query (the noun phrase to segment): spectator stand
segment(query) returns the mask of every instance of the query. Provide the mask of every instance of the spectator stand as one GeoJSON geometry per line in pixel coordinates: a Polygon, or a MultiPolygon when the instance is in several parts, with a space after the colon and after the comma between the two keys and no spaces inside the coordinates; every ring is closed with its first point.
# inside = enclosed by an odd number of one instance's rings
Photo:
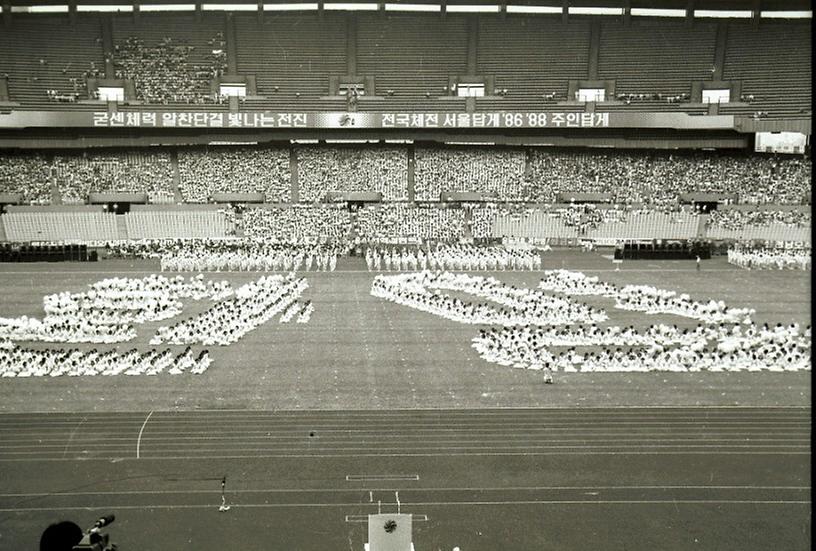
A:
{"type": "Polygon", "coordinates": [[[96,108],[92,105],[82,106],[81,101],[88,99],[86,81],[104,73],[105,64],[98,17],[80,17],[69,26],[64,16],[47,14],[15,14],[12,23],[4,26],[0,36],[0,79],[6,74],[9,99],[14,102],[42,110],[96,108]]]}
{"type": "Polygon", "coordinates": [[[497,197],[510,201],[526,199],[523,195],[525,168],[525,151],[519,148],[503,148],[471,146],[459,147],[417,147],[415,151],[415,200],[420,201],[437,201],[444,192],[474,192],[497,197]]]}
{"type": "Polygon", "coordinates": [[[756,240],[786,242],[811,242],[811,228],[812,222],[810,209],[806,207],[788,206],[769,206],[762,208],[740,205],[730,205],[716,210],[710,213],[706,221],[706,236],[712,239],[725,240],[734,240],[740,242],[756,240]]]}
{"type": "Polygon", "coordinates": [[[288,147],[233,147],[219,146],[203,148],[183,148],[178,151],[178,165],[181,195],[186,203],[204,203],[210,201],[216,194],[262,194],[267,202],[290,202],[292,197],[290,165],[290,155],[288,147]]]}
{"type": "Polygon", "coordinates": [[[259,206],[247,207],[240,218],[241,225],[239,230],[245,237],[273,242],[294,244],[332,242],[343,242],[348,240],[351,223],[351,215],[345,202],[335,205],[281,205],[266,204],[259,206]]]}
{"type": "Polygon", "coordinates": [[[414,205],[402,203],[385,203],[374,207],[368,207],[357,212],[356,230],[361,240],[367,243],[418,243],[428,240],[434,240],[447,242],[460,240],[466,238],[468,233],[466,211],[462,208],[449,208],[449,205],[442,203],[421,203],[414,205]]]}
{"type": "Polygon", "coordinates": [[[130,212],[124,216],[128,239],[186,239],[225,238],[234,236],[235,232],[224,208],[217,205],[134,205],[130,212]]]}
{"type": "Polygon", "coordinates": [[[525,195],[525,201],[554,202],[558,194],[593,193],[610,194],[616,203],[626,205],[641,203],[652,208],[673,210],[677,208],[678,198],[684,194],[702,193],[735,196],[743,203],[800,203],[809,193],[811,170],[809,163],[798,158],[779,158],[768,155],[723,153],[639,151],[598,152],[587,150],[535,149],[531,150],[528,191],[525,195]]]}
{"type": "Polygon", "coordinates": [[[227,55],[222,16],[209,15],[196,19],[195,14],[174,14],[172,18],[161,14],[141,14],[138,20],[128,16],[115,16],[113,28],[114,49],[113,62],[116,78],[132,82],[136,95],[135,100],[151,104],[211,105],[224,102],[216,87],[217,78],[227,73],[227,55]]]}
{"type": "Polygon", "coordinates": [[[57,243],[114,240],[118,238],[118,233],[115,215],[105,212],[101,205],[65,205],[61,206],[9,206],[1,218],[5,236],[9,241],[24,242],[39,242],[44,241],[57,243]]]}
{"type": "Polygon", "coordinates": [[[163,203],[174,202],[175,197],[173,167],[170,153],[165,150],[146,149],[73,151],[57,153],[50,162],[50,174],[59,192],[62,202],[66,204],[84,204],[92,192],[105,193],[146,193],[151,203],[163,203]]]}
{"type": "Polygon", "coordinates": [[[51,204],[53,197],[51,179],[51,169],[48,156],[40,153],[16,152],[1,152],[0,157],[0,194],[7,194],[18,197],[23,204],[51,204]]]}
{"type": "Polygon", "coordinates": [[[380,193],[385,201],[403,201],[408,199],[408,157],[407,148],[383,147],[302,146],[297,148],[299,193],[301,201],[308,202],[322,201],[330,193],[380,193]]]}

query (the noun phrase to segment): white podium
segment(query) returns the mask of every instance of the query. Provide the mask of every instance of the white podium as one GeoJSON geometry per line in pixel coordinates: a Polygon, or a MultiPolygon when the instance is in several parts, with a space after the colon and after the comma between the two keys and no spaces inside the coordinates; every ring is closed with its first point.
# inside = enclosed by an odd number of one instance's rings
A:
{"type": "Polygon", "coordinates": [[[412,514],[386,513],[368,515],[368,542],[364,546],[364,551],[414,551],[412,540],[412,514]]]}

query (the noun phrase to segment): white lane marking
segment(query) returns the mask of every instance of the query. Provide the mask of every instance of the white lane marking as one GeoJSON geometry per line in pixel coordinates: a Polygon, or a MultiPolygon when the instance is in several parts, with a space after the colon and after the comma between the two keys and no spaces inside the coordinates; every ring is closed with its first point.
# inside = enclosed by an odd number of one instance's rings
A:
{"type": "MultiPolygon", "coordinates": [[[[582,435],[593,430],[658,431],[702,431],[707,434],[718,431],[732,433],[736,431],[807,431],[811,425],[810,420],[767,422],[757,421],[656,421],[652,422],[622,421],[612,423],[565,421],[542,421],[482,423],[469,422],[455,423],[434,423],[406,425],[393,433],[400,435],[417,435],[438,432],[477,432],[524,433],[536,431],[574,431],[582,435]]],[[[315,424],[293,425],[281,424],[270,426],[271,420],[266,423],[250,424],[238,421],[226,424],[214,422],[200,425],[180,424],[175,426],[154,422],[153,437],[158,438],[162,436],[173,437],[201,433],[208,437],[226,433],[230,437],[256,434],[265,437],[297,437],[294,432],[315,424]]],[[[71,424],[59,426],[39,428],[31,427],[16,429],[0,427],[0,434],[4,435],[3,441],[30,436],[37,439],[60,436],[71,424]]],[[[382,428],[375,426],[366,427],[367,421],[351,422],[347,424],[320,425],[323,435],[370,434],[382,434],[382,428]]],[[[84,423],[89,435],[104,434],[114,430],[126,430],[134,425],[94,425],[84,423]]]]}
{"type": "MultiPolygon", "coordinates": [[[[674,449],[754,449],[758,450],[785,449],[811,449],[810,444],[668,444],[580,445],[499,445],[483,446],[475,444],[456,446],[415,446],[374,448],[382,452],[389,451],[399,451],[407,449],[436,450],[449,450],[453,452],[452,456],[460,455],[459,450],[526,450],[555,449],[580,450],[613,449],[619,450],[636,449],[640,450],[669,448],[674,449]]],[[[211,447],[200,447],[196,448],[156,448],[155,453],[180,453],[184,452],[197,454],[187,457],[202,457],[198,454],[223,451],[223,448],[211,447]]],[[[295,453],[299,451],[313,449],[309,446],[288,448],[272,447],[257,448],[236,446],[227,446],[230,450],[243,453],[256,452],[265,452],[275,449],[285,452],[295,453]]],[[[31,456],[32,461],[38,459],[37,454],[46,453],[36,449],[31,449],[24,451],[4,451],[0,448],[0,456],[31,456]]],[[[371,446],[358,447],[352,446],[330,446],[319,449],[332,452],[351,452],[371,450],[371,446]]],[[[93,451],[108,451],[115,452],[118,450],[102,450],[96,449],[93,451]]]]}
{"type": "Polygon", "coordinates": [[[64,447],[63,454],[62,458],[65,458],[67,454],[67,450],[72,442],[77,431],[82,425],[87,418],[83,417],[70,434],[69,438],[64,447]]]}
{"type": "MultiPolygon", "coordinates": [[[[646,427],[681,427],[685,426],[724,427],[742,426],[755,427],[790,425],[799,426],[812,424],[809,416],[789,416],[772,419],[761,416],[756,417],[742,416],[710,418],[657,416],[651,417],[639,417],[631,415],[611,420],[593,420],[592,416],[554,417],[541,416],[497,418],[471,419],[464,417],[447,419],[443,422],[431,421],[400,424],[399,430],[405,432],[409,429],[436,430],[448,427],[452,430],[463,429],[500,429],[511,427],[522,429],[530,428],[547,429],[602,426],[607,427],[625,426],[646,427]]],[[[389,418],[372,416],[371,418],[324,419],[258,419],[260,425],[267,427],[270,422],[278,422],[274,430],[287,430],[304,429],[319,423],[321,431],[360,432],[382,430],[380,426],[350,429],[348,425],[364,426],[369,423],[381,425],[382,420],[389,418]]],[[[158,426],[166,433],[177,427],[181,433],[192,428],[212,428],[232,431],[237,423],[252,432],[255,420],[237,418],[218,420],[210,419],[182,420],[178,422],[158,421],[158,426]]],[[[21,431],[28,430],[36,434],[55,430],[67,426],[72,426],[73,422],[59,422],[44,424],[0,425],[0,431],[32,434],[21,431]]],[[[131,427],[133,422],[88,423],[88,427],[106,429],[131,427]]]]}
{"type": "MultiPolygon", "coordinates": [[[[84,270],[68,271],[46,270],[32,271],[0,270],[0,277],[6,275],[12,276],[20,274],[27,275],[52,275],[117,274],[126,276],[130,274],[153,274],[157,273],[183,275],[196,275],[200,273],[214,277],[218,274],[234,274],[250,276],[257,273],[276,273],[287,274],[291,271],[281,270],[265,270],[261,272],[224,270],[219,272],[179,271],[137,270],[113,268],[106,270],[84,270]]],[[[346,269],[333,272],[296,270],[296,273],[312,276],[329,276],[346,273],[379,275],[384,274],[397,274],[412,273],[416,271],[375,271],[346,269]]],[[[537,270],[516,270],[506,271],[484,270],[453,270],[462,273],[489,274],[494,275],[500,274],[517,276],[527,274],[539,274],[551,269],[551,266],[537,270]]],[[[629,274],[635,274],[641,272],[692,272],[697,269],[692,266],[681,268],[646,268],[642,267],[623,270],[629,274]]],[[[707,267],[705,272],[730,272],[739,271],[738,267],[707,267]]],[[[585,272],[621,272],[613,268],[581,268],[585,272]]],[[[788,274],[792,276],[798,276],[802,274],[798,272],[788,274]]]]}
{"type": "MultiPolygon", "coordinates": [[[[494,492],[513,491],[604,490],[608,491],[625,490],[755,490],[776,490],[807,491],[811,490],[811,486],[770,486],[716,485],[705,486],[693,485],[671,485],[609,486],[596,485],[592,486],[519,486],[497,487],[423,487],[409,489],[413,492],[449,492],[454,491],[471,492],[476,491],[480,492],[487,491],[494,492]]],[[[0,498],[39,497],[61,496],[63,497],[80,496],[111,495],[164,495],[187,494],[208,494],[219,493],[219,490],[189,489],[191,490],[133,490],[111,491],[76,492],[11,493],[7,494],[0,494],[0,498]]],[[[309,493],[355,493],[358,489],[340,488],[299,488],[291,489],[271,488],[269,489],[247,489],[231,490],[231,493],[242,494],[309,493]]],[[[370,503],[373,503],[373,492],[386,492],[395,491],[395,488],[374,488],[369,491],[370,503]]]]}
{"type": "MultiPolygon", "coordinates": [[[[158,411],[182,414],[217,413],[236,413],[282,416],[287,414],[300,415],[305,413],[322,414],[331,414],[342,413],[351,415],[363,413],[373,415],[404,414],[408,415],[417,411],[425,411],[458,413],[484,415],[495,413],[509,414],[516,410],[526,412],[533,411],[548,412],[554,410],[572,410],[577,413],[594,410],[691,410],[695,411],[713,409],[742,410],[757,411],[764,410],[769,413],[782,412],[789,410],[811,410],[811,405],[783,405],[779,406],[745,405],[654,405],[582,406],[577,409],[574,405],[568,406],[553,405],[545,407],[537,406],[493,406],[486,408],[456,409],[437,407],[420,407],[408,409],[376,410],[363,408],[353,409],[342,409],[324,408],[307,411],[294,409],[265,410],[249,411],[245,409],[229,409],[207,408],[175,411],[171,409],[158,411]]],[[[52,411],[38,411],[16,412],[0,412],[0,419],[5,416],[20,416],[24,417],[32,415],[52,416],[65,415],[82,415],[83,412],[70,412],[56,413],[52,411]]],[[[141,414],[138,412],[115,412],[99,413],[99,417],[110,416],[118,417],[141,414]]],[[[805,375],[810,376],[810,372],[796,372],[805,375]]]]}
{"type": "MultiPolygon", "coordinates": [[[[707,442],[712,441],[737,442],[810,442],[810,432],[804,431],[781,433],[774,431],[772,435],[785,437],[775,438],[766,438],[771,432],[725,432],[715,433],[707,432],[651,432],[635,433],[640,437],[626,438],[616,438],[616,433],[578,433],[571,437],[564,437],[560,434],[545,434],[539,436],[551,443],[585,441],[591,438],[594,442],[611,441],[619,442],[662,441],[694,441],[707,442]]],[[[296,440],[299,436],[277,435],[256,436],[251,433],[245,434],[222,436],[218,435],[196,436],[178,435],[152,436],[144,437],[159,446],[166,442],[195,445],[195,441],[204,440],[219,445],[233,445],[235,440],[242,442],[256,440],[296,440]]],[[[27,438],[4,439],[0,449],[29,448],[33,447],[38,449],[59,447],[61,438],[39,438],[35,435],[27,438]]],[[[424,442],[431,438],[444,438],[446,443],[469,442],[473,440],[452,440],[449,435],[407,434],[405,435],[383,435],[377,440],[354,439],[336,437],[337,442],[374,443],[382,443],[382,439],[398,439],[402,441],[410,441],[416,439],[424,442]]],[[[479,443],[494,442],[506,442],[519,439],[531,441],[533,437],[528,431],[521,433],[507,434],[501,439],[487,438],[486,431],[468,431],[469,436],[479,436],[479,443]]],[[[100,438],[84,438],[98,448],[127,446],[131,438],[125,437],[107,437],[100,433],[100,438]]],[[[633,434],[629,430],[624,434],[633,434]]]]}
{"type": "MultiPolygon", "coordinates": [[[[367,523],[369,519],[367,515],[345,515],[345,523],[367,523]]],[[[426,522],[429,520],[427,515],[421,514],[412,514],[412,522],[426,522]]]]}
{"type": "MultiPolygon", "coordinates": [[[[739,504],[762,505],[775,505],[794,504],[811,505],[811,500],[654,500],[588,500],[530,500],[508,501],[472,501],[422,502],[412,503],[411,507],[458,506],[508,506],[531,505],[622,505],[655,504],[676,505],[739,504]]],[[[290,508],[369,507],[369,504],[351,503],[287,503],[283,504],[247,504],[233,505],[234,508],[290,508]]],[[[173,505],[161,504],[148,504],[146,505],[94,505],[92,509],[103,510],[113,509],[122,510],[181,509],[200,509],[211,508],[211,505],[177,504],[173,505]]],[[[2,508],[0,512],[6,513],[88,509],[88,506],[77,506],[38,507],[24,508],[2,508]]]]}
{"type": "Polygon", "coordinates": [[[402,481],[419,481],[419,474],[384,474],[374,475],[364,474],[350,475],[350,474],[345,477],[346,481],[382,480],[387,481],[391,480],[402,481]]]}
{"type": "MultiPolygon", "coordinates": [[[[194,460],[229,459],[316,458],[404,457],[446,457],[451,458],[467,456],[499,457],[508,456],[546,456],[569,455],[712,455],[811,455],[811,451],[668,451],[593,451],[581,450],[579,451],[565,451],[543,452],[532,451],[518,452],[465,452],[453,454],[447,453],[389,453],[339,454],[335,453],[327,454],[265,454],[243,455],[158,456],[145,459],[147,460],[194,460]]],[[[79,458],[68,458],[64,459],[56,458],[27,457],[23,458],[0,458],[0,462],[32,462],[77,461],[81,462],[100,461],[109,462],[113,460],[125,461],[129,458],[111,457],[79,458]]]]}
{"type": "Polygon", "coordinates": [[[139,434],[137,439],[136,454],[136,459],[140,459],[140,448],[142,436],[146,425],[153,413],[152,409],[145,419],[140,429],[139,434]]]}

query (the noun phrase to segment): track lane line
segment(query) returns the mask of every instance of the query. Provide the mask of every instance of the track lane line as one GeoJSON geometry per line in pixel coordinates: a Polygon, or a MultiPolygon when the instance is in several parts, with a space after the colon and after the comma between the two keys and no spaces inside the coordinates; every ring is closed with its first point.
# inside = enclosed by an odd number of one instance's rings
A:
{"type": "MultiPolygon", "coordinates": [[[[685,500],[665,499],[667,500],[530,500],[508,501],[488,501],[412,502],[405,507],[498,506],[551,505],[662,505],[722,505],[731,504],[754,505],[813,505],[809,500],[685,500]]],[[[83,505],[71,506],[15,508],[1,508],[0,512],[7,513],[57,511],[66,511],[94,509],[141,510],[166,509],[178,510],[185,509],[217,509],[215,505],[193,504],[147,504],[145,505],[95,505],[91,507],[83,505]]],[[[372,507],[371,503],[298,503],[274,504],[230,504],[233,509],[337,508],[372,507]]]]}
{"type": "MultiPolygon", "coordinates": [[[[806,491],[812,490],[811,486],[764,486],[722,485],[701,486],[697,485],[671,485],[607,486],[599,485],[595,486],[519,486],[497,487],[413,487],[363,488],[300,488],[246,489],[230,490],[230,493],[240,494],[287,493],[335,493],[364,491],[383,492],[401,491],[420,492],[449,492],[453,491],[472,492],[488,491],[493,492],[510,491],[579,490],[670,490],[674,489],[685,490],[734,490],[757,491],[775,490],[806,491]]],[[[0,498],[25,497],[62,497],[108,495],[164,495],[187,494],[220,494],[220,490],[191,490],[133,490],[111,491],[77,492],[19,493],[0,494],[0,498]]]]}
{"type": "MultiPolygon", "coordinates": [[[[65,458],[69,447],[72,442],[77,431],[82,425],[85,421],[84,416],[71,432],[69,438],[64,447],[63,452],[63,458],[65,458]]],[[[5,449],[10,446],[2,446],[0,449],[5,449]]],[[[38,447],[37,445],[33,447],[38,447]]]]}
{"type": "Polygon", "coordinates": [[[143,423],[140,429],[137,440],[136,451],[136,459],[140,459],[140,451],[141,441],[144,429],[153,413],[152,409],[148,414],[143,423]]]}
{"type": "MultiPolygon", "coordinates": [[[[142,459],[142,461],[151,460],[157,461],[180,460],[244,459],[249,459],[350,458],[373,457],[441,457],[452,458],[473,456],[486,457],[523,456],[598,455],[609,455],[613,456],[630,455],[656,456],[661,455],[706,455],[710,456],[729,455],[755,455],[776,456],[812,455],[810,451],[679,451],[650,451],[646,452],[626,451],[584,451],[528,452],[467,452],[455,454],[443,453],[396,453],[336,454],[271,454],[237,455],[156,456],[142,459]]],[[[0,458],[0,462],[57,462],[61,461],[70,462],[120,462],[135,459],[121,456],[106,456],[108,457],[50,458],[44,457],[0,458]]]]}
{"type": "MultiPolygon", "coordinates": [[[[335,414],[352,415],[367,413],[372,415],[405,414],[428,412],[447,412],[453,414],[479,414],[483,415],[491,413],[508,414],[515,412],[548,411],[572,411],[580,414],[582,410],[590,413],[600,411],[612,411],[616,412],[641,410],[645,411],[654,410],[662,412],[677,411],[688,411],[699,412],[709,410],[752,411],[750,412],[766,411],[770,413],[782,413],[790,411],[811,410],[811,405],[754,406],[750,405],[715,405],[674,405],[630,406],[626,405],[614,406],[588,406],[584,408],[578,408],[573,405],[567,406],[540,406],[476,407],[468,409],[456,409],[436,407],[419,407],[410,409],[376,410],[363,408],[355,409],[315,409],[306,411],[294,409],[253,410],[229,408],[207,408],[183,410],[158,410],[158,412],[179,415],[207,413],[251,413],[277,415],[282,414],[296,415],[301,414],[335,414]]],[[[27,412],[0,412],[0,422],[5,417],[25,417],[33,415],[49,416],[66,415],[83,415],[83,412],[57,412],[40,410],[27,412]]],[[[87,415],[112,416],[140,415],[139,411],[113,411],[104,413],[94,412],[87,415]]]]}

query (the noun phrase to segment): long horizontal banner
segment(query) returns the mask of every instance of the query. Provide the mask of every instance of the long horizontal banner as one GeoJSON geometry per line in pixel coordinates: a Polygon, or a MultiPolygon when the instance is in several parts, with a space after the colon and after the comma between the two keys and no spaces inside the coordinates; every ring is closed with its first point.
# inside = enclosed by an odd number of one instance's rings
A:
{"type": "Polygon", "coordinates": [[[223,129],[238,128],[261,129],[372,129],[451,129],[474,128],[494,129],[531,128],[627,128],[734,129],[734,115],[705,116],[691,116],[685,113],[612,113],[516,112],[452,113],[308,112],[300,113],[256,112],[240,112],[236,113],[214,112],[135,111],[111,113],[105,112],[55,111],[15,111],[0,115],[0,128],[59,127],[132,128],[180,128],[223,129]]]}

